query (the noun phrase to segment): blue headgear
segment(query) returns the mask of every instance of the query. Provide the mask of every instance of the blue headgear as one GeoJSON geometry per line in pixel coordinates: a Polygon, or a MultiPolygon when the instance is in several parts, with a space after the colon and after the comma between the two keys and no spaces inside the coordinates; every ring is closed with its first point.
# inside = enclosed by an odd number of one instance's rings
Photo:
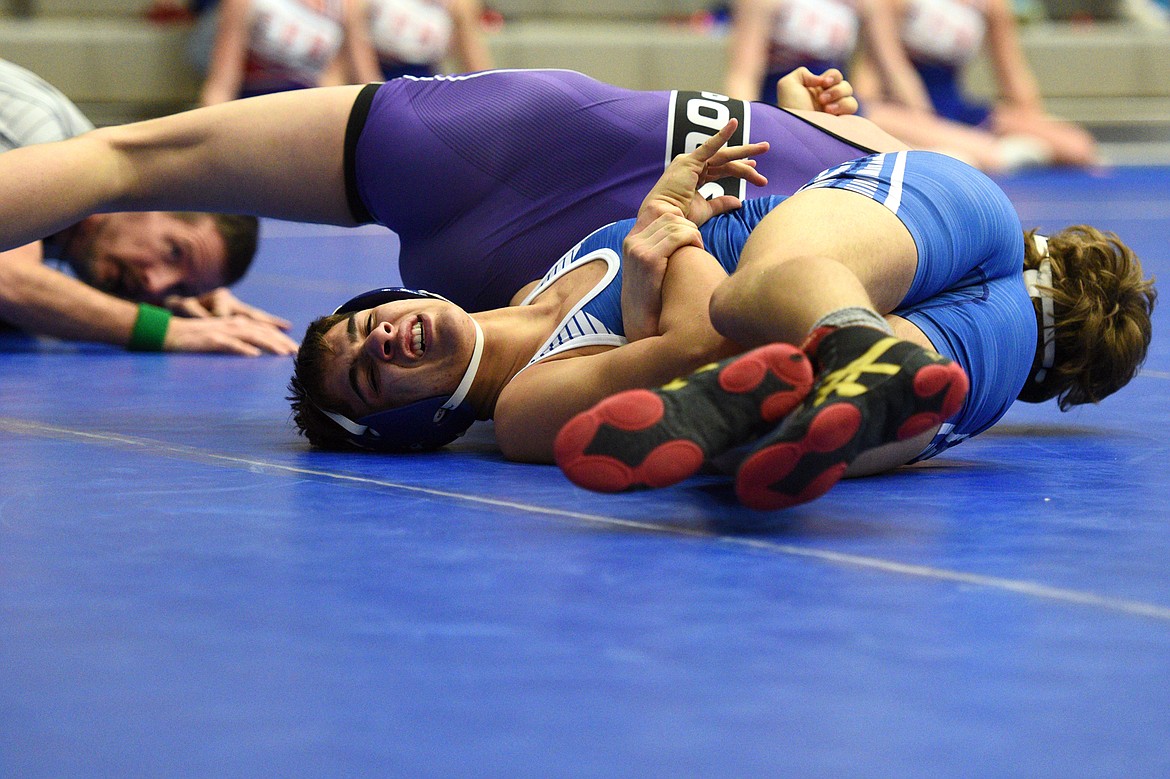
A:
{"type": "MultiPolygon", "coordinates": [[[[472,318],[476,336],[472,357],[465,373],[453,394],[424,399],[402,407],[376,412],[354,421],[338,413],[317,407],[345,431],[350,442],[361,448],[390,452],[424,451],[441,447],[462,435],[476,419],[475,411],[466,397],[471,387],[482,357],[484,338],[480,325],[472,318]]],[[[337,308],[334,314],[346,314],[402,299],[428,299],[448,300],[440,295],[423,290],[394,287],[368,291],[353,298],[337,308]]]]}

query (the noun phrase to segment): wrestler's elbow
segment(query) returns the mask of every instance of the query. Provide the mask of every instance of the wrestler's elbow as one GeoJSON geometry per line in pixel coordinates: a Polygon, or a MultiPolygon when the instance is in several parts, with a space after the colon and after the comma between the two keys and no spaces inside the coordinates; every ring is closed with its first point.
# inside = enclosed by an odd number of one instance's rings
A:
{"type": "Polygon", "coordinates": [[[553,462],[553,442],[560,427],[561,418],[559,414],[536,411],[525,414],[521,409],[516,413],[510,413],[508,409],[497,406],[496,412],[493,417],[495,438],[502,455],[509,461],[526,463],[549,464],[553,462]]]}

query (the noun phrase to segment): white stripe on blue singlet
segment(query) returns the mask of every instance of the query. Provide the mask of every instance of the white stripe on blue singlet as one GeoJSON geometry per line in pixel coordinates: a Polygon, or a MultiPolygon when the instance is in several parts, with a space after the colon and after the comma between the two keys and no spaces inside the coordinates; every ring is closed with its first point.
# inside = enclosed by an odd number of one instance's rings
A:
{"type": "Polygon", "coordinates": [[[843,189],[857,193],[884,205],[893,213],[897,215],[903,196],[907,152],[897,152],[876,155],[843,164],[827,170],[805,185],[801,190],[823,188],[843,189]]]}
{"type": "Polygon", "coordinates": [[[901,201],[903,191],[906,161],[906,155],[903,151],[893,155],[893,169],[890,175],[890,191],[885,203],[891,212],[897,214],[901,201]]]}

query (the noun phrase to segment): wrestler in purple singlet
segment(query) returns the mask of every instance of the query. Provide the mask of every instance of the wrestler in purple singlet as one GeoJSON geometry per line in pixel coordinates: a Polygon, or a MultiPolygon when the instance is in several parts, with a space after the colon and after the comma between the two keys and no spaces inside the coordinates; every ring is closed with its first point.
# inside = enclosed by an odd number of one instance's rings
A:
{"type": "Polygon", "coordinates": [[[824,169],[870,153],[781,109],[699,92],[641,92],[610,86],[573,71],[498,71],[423,79],[405,78],[365,88],[355,104],[346,139],[346,178],[350,207],[359,222],[379,222],[398,234],[401,244],[399,267],[405,285],[440,293],[471,311],[505,306],[524,285],[541,277],[554,261],[592,231],[612,221],[633,216],[669,160],[698,146],[735,116],[741,123],[730,145],[767,140],[772,150],[756,160],[769,185],[749,191],[737,179],[707,185],[741,197],[792,193],[824,169]]]}

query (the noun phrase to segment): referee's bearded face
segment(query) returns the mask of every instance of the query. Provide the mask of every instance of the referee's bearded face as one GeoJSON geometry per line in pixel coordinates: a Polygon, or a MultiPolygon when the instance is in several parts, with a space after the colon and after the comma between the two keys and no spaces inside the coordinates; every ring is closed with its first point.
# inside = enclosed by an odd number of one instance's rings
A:
{"type": "Polygon", "coordinates": [[[105,292],[135,301],[162,304],[168,296],[195,296],[222,286],[225,279],[226,247],[210,216],[201,215],[189,220],[164,212],[96,214],[79,225],[67,248],[70,263],[83,281],[105,292]]]}

